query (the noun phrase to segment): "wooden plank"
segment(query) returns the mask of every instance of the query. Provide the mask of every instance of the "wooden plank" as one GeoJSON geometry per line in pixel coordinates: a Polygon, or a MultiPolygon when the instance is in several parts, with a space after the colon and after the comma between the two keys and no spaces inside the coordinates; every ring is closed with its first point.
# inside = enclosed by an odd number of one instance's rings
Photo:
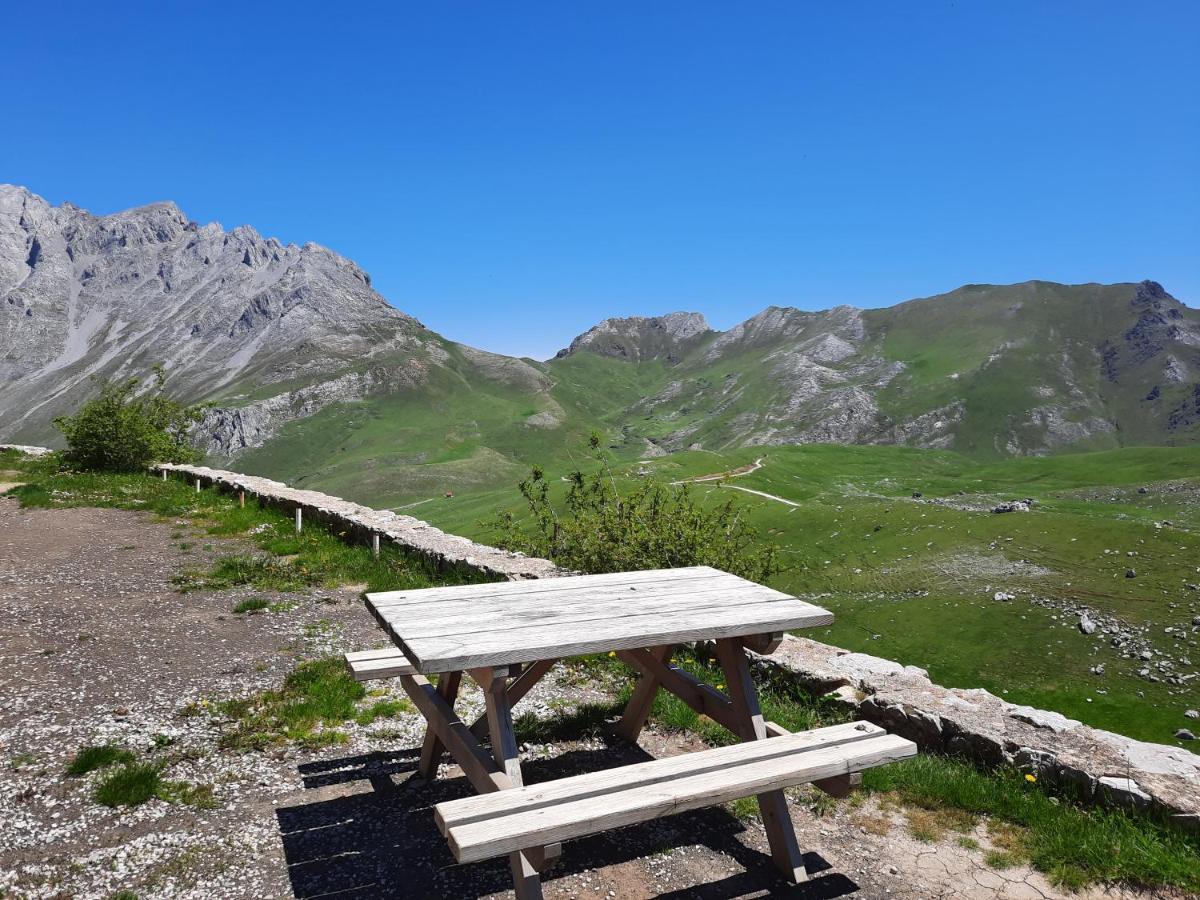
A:
{"type": "Polygon", "coordinates": [[[421,675],[404,675],[399,679],[406,692],[424,716],[429,726],[440,738],[475,789],[481,794],[513,788],[511,780],[499,771],[494,761],[433,685],[421,675]]]}
{"type": "MultiPolygon", "coordinates": [[[[767,732],[743,647],[740,641],[724,639],[716,642],[717,655],[725,675],[735,717],[735,731],[745,741],[766,741],[767,732]]],[[[800,883],[807,881],[807,874],[782,789],[756,794],[774,863],[789,882],[800,883]]],[[[811,780],[842,774],[834,771],[828,775],[814,776],[811,780]]]]}
{"type": "Polygon", "coordinates": [[[721,609],[717,608],[662,614],[631,615],[589,623],[587,628],[572,626],[558,629],[540,626],[439,637],[406,639],[403,625],[384,616],[385,626],[420,672],[426,673],[484,667],[599,652],[683,643],[698,640],[730,638],[770,631],[783,631],[831,624],[832,613],[793,598],[721,609]]]}
{"type": "MultiPolygon", "coordinates": [[[[509,853],[522,847],[563,841],[672,814],[731,801],[750,794],[782,794],[782,789],[822,778],[829,778],[915,755],[915,744],[893,735],[882,735],[842,747],[819,749],[794,756],[789,754],[733,768],[724,768],[649,786],[644,786],[449,827],[448,840],[454,856],[461,863],[474,862],[509,853]]],[[[506,799],[519,791],[500,793],[506,799]]]]}
{"type": "Polygon", "coordinates": [[[516,630],[527,627],[572,627],[600,620],[632,615],[661,615],[705,609],[725,609],[768,602],[805,603],[787,595],[750,586],[699,590],[683,595],[673,591],[646,595],[623,594],[614,598],[595,598],[585,594],[575,596],[567,595],[554,601],[522,602],[512,605],[497,605],[493,608],[466,601],[445,602],[432,610],[424,606],[376,608],[387,620],[404,624],[403,629],[406,639],[470,633],[479,630],[482,622],[488,632],[516,630]]]}
{"type": "MultiPolygon", "coordinates": [[[[459,613],[473,609],[501,610],[526,608],[569,607],[576,605],[581,597],[593,605],[620,604],[633,601],[645,603],[664,598],[684,598],[701,592],[728,591],[735,594],[741,591],[752,591],[765,598],[779,598],[791,595],[724,573],[717,573],[712,575],[688,576],[678,579],[659,578],[642,583],[613,583],[593,585],[583,576],[560,579],[554,590],[494,592],[487,596],[477,596],[461,587],[428,589],[400,598],[387,598],[377,594],[368,594],[368,600],[378,609],[431,610],[431,614],[439,616],[459,613]],[[458,593],[441,597],[425,597],[420,594],[452,589],[458,593]]],[[[491,587],[491,584],[465,587],[491,587]]]]}
{"type": "Polygon", "coordinates": [[[397,655],[403,656],[402,650],[394,646],[349,652],[344,654],[345,660],[349,663],[383,659],[392,657],[397,655]]]}
{"type": "MultiPolygon", "coordinates": [[[[862,784],[862,773],[852,773],[848,775],[829,779],[823,779],[812,782],[812,785],[829,795],[839,799],[847,796],[862,784]]],[[[770,721],[765,721],[765,730],[768,737],[783,736],[792,733],[777,723],[770,721]]]]}
{"type": "Polygon", "coordinates": [[[412,599],[422,603],[465,598],[478,599],[499,596],[510,598],[577,591],[589,587],[615,584],[636,586],[661,581],[680,581],[718,577],[736,577],[717,569],[705,566],[572,576],[548,579],[537,579],[519,582],[502,582],[368,593],[368,599],[375,602],[412,599]]]}
{"type": "Polygon", "coordinates": [[[841,748],[886,735],[885,730],[870,722],[856,722],[824,727],[788,735],[778,740],[742,743],[571,776],[499,794],[489,794],[442,802],[435,806],[435,820],[443,835],[454,826],[588,798],[600,798],[609,793],[654,787],[666,781],[746,766],[752,767],[764,761],[786,757],[798,760],[803,754],[814,751],[841,748]]]}
{"type": "MultiPolygon", "coordinates": [[[[653,702],[658,692],[660,681],[657,675],[650,671],[644,671],[638,681],[627,704],[620,720],[614,730],[621,737],[631,743],[635,743],[650,714],[653,702]]],[[[663,665],[670,656],[673,646],[667,645],[647,651],[652,659],[663,665]]]]}
{"type": "MultiPolygon", "coordinates": [[[[442,753],[445,747],[439,729],[435,728],[431,720],[426,716],[430,723],[427,727],[418,766],[419,775],[427,780],[431,780],[435,777],[442,753]]],[[[442,674],[436,689],[436,694],[448,710],[450,718],[456,718],[453,712],[453,707],[461,682],[461,670],[442,674]]]]}
{"type": "Polygon", "coordinates": [[[346,664],[357,682],[395,677],[404,674],[412,674],[417,670],[398,648],[387,648],[382,650],[371,650],[345,654],[346,664]]]}

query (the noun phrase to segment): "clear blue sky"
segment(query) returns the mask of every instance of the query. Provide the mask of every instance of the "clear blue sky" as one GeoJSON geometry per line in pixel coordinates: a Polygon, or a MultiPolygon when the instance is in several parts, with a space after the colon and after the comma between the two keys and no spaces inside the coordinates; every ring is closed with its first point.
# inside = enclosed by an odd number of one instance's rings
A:
{"type": "Polygon", "coordinates": [[[359,261],[390,301],[452,338],[499,351],[545,357],[601,317],[696,309],[724,328],[767,306],[884,305],[973,282],[1158,280],[1185,302],[1200,304],[1200,2],[1144,2],[663,2],[367,3],[39,3],[11,5],[4,14],[0,178],[102,213],[169,198],[200,222],[246,223],[286,241],[323,243],[359,261]]]}

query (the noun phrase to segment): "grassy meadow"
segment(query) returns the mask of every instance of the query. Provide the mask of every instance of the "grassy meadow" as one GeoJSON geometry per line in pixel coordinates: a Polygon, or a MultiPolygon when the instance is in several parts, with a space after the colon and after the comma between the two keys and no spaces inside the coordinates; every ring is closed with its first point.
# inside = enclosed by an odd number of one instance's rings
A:
{"type": "MultiPolygon", "coordinates": [[[[1196,742],[1176,742],[1175,731],[1195,725],[1182,712],[1200,707],[1200,650],[1192,623],[1200,607],[1200,562],[1200,448],[1142,448],[981,463],[954,453],[903,448],[811,445],[744,449],[725,453],[691,452],[618,464],[617,471],[630,482],[642,476],[674,481],[736,469],[762,458],[762,467],[750,474],[692,485],[691,489],[718,500],[734,492],[763,539],[779,545],[785,568],[772,585],[816,600],[838,616],[835,625],[807,636],[921,667],[944,685],[985,688],[1011,701],[1053,709],[1085,722],[1139,738],[1197,749],[1196,742]],[[1113,634],[1084,635],[1065,609],[1084,605],[1101,624],[1112,617],[1131,635],[1127,659],[1112,644],[1113,634]],[[992,513],[997,502],[1028,497],[1037,501],[1031,512],[992,513]],[[993,600],[997,591],[1013,595],[1009,603],[993,600]],[[1158,682],[1137,674],[1147,667],[1158,682]]],[[[448,530],[484,540],[496,537],[487,523],[499,509],[521,510],[515,486],[429,499],[409,512],[448,530]]]]}

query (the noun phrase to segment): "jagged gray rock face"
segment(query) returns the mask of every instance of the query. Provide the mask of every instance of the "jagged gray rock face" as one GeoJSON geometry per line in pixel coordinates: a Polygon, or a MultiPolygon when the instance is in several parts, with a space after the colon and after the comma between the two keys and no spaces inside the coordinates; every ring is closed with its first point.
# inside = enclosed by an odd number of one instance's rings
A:
{"type": "MultiPolygon", "coordinates": [[[[265,427],[286,418],[285,407],[301,414],[339,397],[360,393],[373,380],[415,382],[445,354],[440,338],[392,306],[371,288],[369,277],[354,262],[316,244],[286,245],[244,226],[226,232],[220,225],[192,223],[175,204],[161,203],[100,217],[69,204],[55,207],[23,188],[0,184],[0,435],[33,439],[48,438],[52,415],[73,409],[88,392],[90,377],[144,376],[155,363],[166,367],[172,392],[188,401],[246,402],[248,394],[280,394],[243,417],[265,427]],[[389,373],[351,374],[347,370],[387,358],[389,373]]],[[[211,421],[209,426],[222,434],[213,447],[255,437],[235,437],[227,424],[211,421]]]]}
{"type": "Polygon", "coordinates": [[[702,314],[691,312],[675,312],[663,316],[618,318],[607,319],[575,338],[567,349],[559,351],[556,358],[562,358],[583,350],[632,361],[655,358],[675,362],[699,339],[711,331],[707,321],[702,314]]]}

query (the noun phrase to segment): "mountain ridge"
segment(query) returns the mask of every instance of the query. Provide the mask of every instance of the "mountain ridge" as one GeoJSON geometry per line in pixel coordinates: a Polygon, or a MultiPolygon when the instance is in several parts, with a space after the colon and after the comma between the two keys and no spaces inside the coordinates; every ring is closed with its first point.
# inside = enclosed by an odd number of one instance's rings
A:
{"type": "Polygon", "coordinates": [[[89,394],[92,379],[143,375],[155,362],[167,365],[170,389],[183,400],[211,405],[198,435],[209,454],[267,474],[327,484],[366,470],[363,490],[382,483],[397,497],[413,496],[429,483],[472,484],[509,476],[530,462],[562,458],[592,430],[601,430],[618,453],[655,455],[679,450],[815,442],[904,444],[994,456],[1200,441],[1200,313],[1175,299],[1156,282],[1067,285],[1035,280],[1012,285],[974,285],[877,309],[841,305],[818,311],[771,305],[722,332],[696,312],[604,319],[546,362],[517,359],[454,343],[390,304],[355,262],[315,243],[284,244],[247,226],[199,225],[168,201],[97,217],[69,203],[54,207],[24,188],[0,185],[0,436],[32,444],[53,439],[52,416],[75,409],[89,394]]]}

